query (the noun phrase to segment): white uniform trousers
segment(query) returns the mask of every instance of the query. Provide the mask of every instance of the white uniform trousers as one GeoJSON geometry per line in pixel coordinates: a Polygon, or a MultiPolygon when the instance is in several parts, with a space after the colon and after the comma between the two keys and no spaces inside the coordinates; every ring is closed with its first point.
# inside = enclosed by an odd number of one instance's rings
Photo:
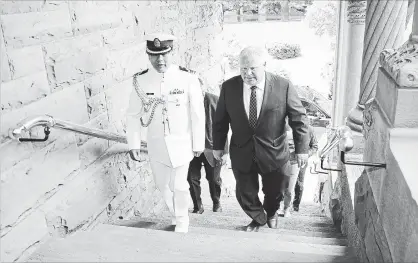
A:
{"type": "Polygon", "coordinates": [[[184,165],[174,168],[170,167],[158,162],[150,160],[151,167],[154,177],[154,181],[158,189],[162,192],[163,198],[167,205],[169,210],[173,217],[172,220],[173,224],[182,225],[188,227],[189,223],[188,209],[190,200],[189,191],[189,185],[187,179],[189,164],[184,165]]]}

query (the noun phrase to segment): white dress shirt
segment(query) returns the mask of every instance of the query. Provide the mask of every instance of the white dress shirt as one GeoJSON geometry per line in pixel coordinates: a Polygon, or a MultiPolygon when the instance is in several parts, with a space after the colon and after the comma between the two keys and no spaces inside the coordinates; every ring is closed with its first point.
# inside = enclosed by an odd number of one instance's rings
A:
{"type": "MultiPolygon", "coordinates": [[[[265,85],[265,76],[262,81],[256,85],[254,85],[258,87],[256,89],[257,107],[257,118],[259,117],[263,101],[265,85]]],[[[245,83],[244,84],[243,91],[243,95],[244,105],[247,116],[247,119],[249,116],[249,109],[251,93],[251,86],[245,83]]]]}

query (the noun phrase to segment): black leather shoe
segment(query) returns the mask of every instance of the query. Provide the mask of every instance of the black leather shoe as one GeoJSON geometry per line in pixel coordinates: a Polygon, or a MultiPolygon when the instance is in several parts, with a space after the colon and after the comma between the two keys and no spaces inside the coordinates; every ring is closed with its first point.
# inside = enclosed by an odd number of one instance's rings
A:
{"type": "Polygon", "coordinates": [[[261,225],[257,222],[253,220],[250,224],[245,227],[245,231],[248,232],[258,232],[261,225]]]}
{"type": "Polygon", "coordinates": [[[278,226],[278,216],[276,212],[272,217],[268,217],[267,222],[268,227],[271,228],[276,229],[278,226]]]}
{"type": "Polygon", "coordinates": [[[200,208],[193,208],[195,209],[191,212],[193,213],[202,214],[204,211],[204,209],[202,205],[200,208]]]}
{"type": "Polygon", "coordinates": [[[222,212],[222,208],[220,204],[214,204],[213,207],[213,212],[222,212]]]}
{"type": "Polygon", "coordinates": [[[295,212],[299,212],[299,206],[293,206],[293,208],[295,212]]]}

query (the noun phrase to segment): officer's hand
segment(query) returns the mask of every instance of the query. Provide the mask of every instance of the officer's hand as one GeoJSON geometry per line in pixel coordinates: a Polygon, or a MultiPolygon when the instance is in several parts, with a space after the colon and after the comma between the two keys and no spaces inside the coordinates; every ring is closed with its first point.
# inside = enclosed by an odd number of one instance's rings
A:
{"type": "Polygon", "coordinates": [[[195,157],[199,157],[202,153],[202,151],[194,151],[193,153],[195,157]]]}
{"type": "Polygon", "coordinates": [[[300,168],[305,167],[307,165],[308,161],[308,156],[309,158],[308,154],[296,154],[297,161],[299,169],[300,168]]]}
{"type": "Polygon", "coordinates": [[[217,161],[221,161],[222,159],[223,154],[224,156],[224,150],[213,150],[213,153],[214,157],[217,161]]]}
{"type": "Polygon", "coordinates": [[[146,159],[142,158],[141,154],[140,149],[133,149],[129,151],[130,157],[135,161],[141,162],[145,160],[146,159]]]}

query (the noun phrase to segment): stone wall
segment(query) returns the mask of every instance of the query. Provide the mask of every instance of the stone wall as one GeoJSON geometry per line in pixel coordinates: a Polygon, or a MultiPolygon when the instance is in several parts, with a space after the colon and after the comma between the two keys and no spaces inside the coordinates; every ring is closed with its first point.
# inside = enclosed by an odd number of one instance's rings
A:
{"type": "MultiPolygon", "coordinates": [[[[357,256],[361,262],[416,262],[418,258],[418,223],[416,219],[418,216],[416,176],[417,167],[415,155],[418,144],[418,117],[416,109],[416,99],[418,95],[418,89],[412,89],[400,86],[386,73],[385,69],[380,68],[379,73],[376,97],[365,106],[364,117],[365,121],[363,131],[364,147],[361,142],[354,144],[359,146],[348,153],[346,159],[352,161],[376,163],[385,163],[387,168],[380,168],[342,165],[342,173],[339,173],[330,196],[330,211],[335,223],[348,238],[350,246],[356,248],[357,256]],[[396,131],[397,137],[392,135],[396,131]]],[[[418,66],[415,62],[410,68],[418,66]]]]}
{"type": "MultiPolygon", "coordinates": [[[[176,49],[176,63],[200,72],[208,85],[216,87],[223,78],[223,68],[219,61],[223,42],[218,35],[222,30],[223,17],[221,5],[212,1],[0,1],[1,43],[1,107],[2,111],[0,133],[1,179],[1,260],[6,261],[22,259],[50,234],[64,236],[80,229],[85,229],[107,220],[132,215],[149,215],[161,213],[165,208],[153,183],[148,164],[139,165],[130,161],[126,153],[126,146],[105,140],[53,129],[48,142],[36,143],[18,143],[7,138],[8,130],[27,117],[40,114],[48,114],[59,119],[121,133],[125,132],[125,113],[131,88],[132,75],[148,66],[143,38],[145,34],[160,31],[176,35],[179,40],[176,49]]],[[[34,130],[29,136],[42,136],[42,130],[34,130]]]]}

